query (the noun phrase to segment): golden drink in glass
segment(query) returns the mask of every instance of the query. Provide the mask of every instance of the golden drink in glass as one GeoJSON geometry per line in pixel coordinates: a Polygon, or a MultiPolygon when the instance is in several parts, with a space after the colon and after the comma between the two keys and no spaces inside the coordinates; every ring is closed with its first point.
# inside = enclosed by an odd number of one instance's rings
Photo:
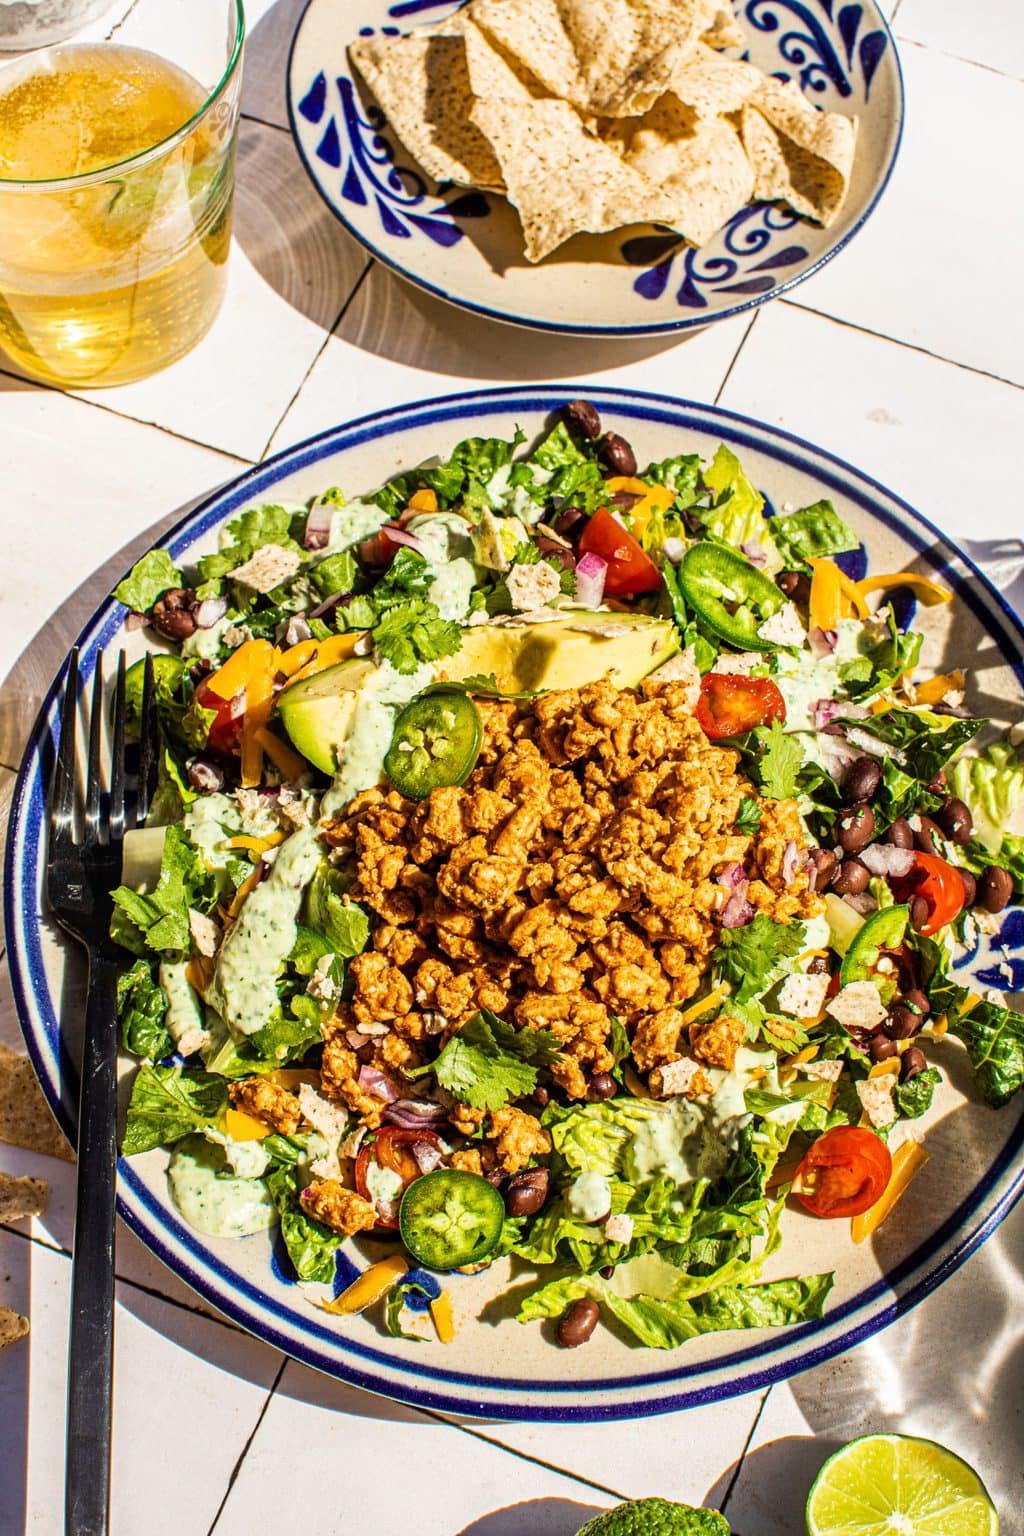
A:
{"type": "Polygon", "coordinates": [[[242,32],[240,0],[195,0],[208,13],[220,9],[222,26],[231,22],[228,50],[213,90],[182,65],[127,43],[69,44],[24,57],[0,71],[0,347],[26,375],[49,382],[85,389],[121,384],[146,376],[186,353],[209,330],[224,297],[230,241],[242,32]]]}

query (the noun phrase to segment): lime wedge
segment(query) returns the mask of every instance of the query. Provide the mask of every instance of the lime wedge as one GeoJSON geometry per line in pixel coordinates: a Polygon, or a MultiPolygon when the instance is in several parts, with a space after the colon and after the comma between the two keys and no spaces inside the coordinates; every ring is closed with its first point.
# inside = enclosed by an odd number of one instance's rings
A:
{"type": "Polygon", "coordinates": [[[875,1434],[856,1439],[835,1453],[823,1466],[811,1490],[805,1511],[809,1536],[999,1536],[998,1514],[977,1474],[960,1458],[932,1441],[893,1434],[875,1434]]]}

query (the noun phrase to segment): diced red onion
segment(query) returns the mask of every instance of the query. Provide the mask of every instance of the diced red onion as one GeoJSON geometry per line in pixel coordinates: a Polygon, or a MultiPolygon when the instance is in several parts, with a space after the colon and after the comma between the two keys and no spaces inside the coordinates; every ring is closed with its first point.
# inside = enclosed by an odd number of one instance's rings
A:
{"type": "Polygon", "coordinates": [[[810,629],[808,635],[809,644],[813,654],[820,658],[834,653],[838,642],[838,635],[836,631],[824,631],[820,628],[815,626],[810,629]]]}
{"type": "Polygon", "coordinates": [[[427,1129],[443,1123],[447,1118],[447,1113],[443,1105],[430,1101],[423,1101],[404,1098],[400,1098],[389,1104],[383,1116],[383,1122],[406,1129],[427,1129]]]}
{"type": "Polygon", "coordinates": [[[137,631],[147,626],[149,621],[147,615],[135,612],[129,612],[125,620],[124,626],[127,632],[132,632],[137,631]]]}
{"type": "Polygon", "coordinates": [[[765,566],[766,558],[762,545],[757,538],[751,537],[741,543],[740,550],[752,563],[758,566],[765,566]]]}
{"type": "Polygon", "coordinates": [[[407,547],[423,555],[427,553],[422,541],[418,536],[392,524],[388,524],[384,530],[388,542],[394,544],[407,547]]]}
{"type": "Polygon", "coordinates": [[[801,857],[795,841],[790,840],[787,844],[783,854],[781,869],[784,882],[787,886],[792,884],[801,866],[801,857]]]}
{"type": "Polygon", "coordinates": [[[304,616],[300,615],[293,615],[286,623],[280,643],[288,647],[299,644],[312,638],[312,631],[304,616]]]}
{"type": "Polygon", "coordinates": [[[198,604],[194,616],[198,629],[208,629],[214,627],[228,612],[228,601],[223,596],[204,600],[198,604]]]}
{"type": "Polygon", "coordinates": [[[431,1143],[425,1142],[414,1142],[410,1148],[421,1174],[426,1174],[432,1171],[442,1163],[442,1154],[439,1148],[431,1143]]]}
{"type": "Polygon", "coordinates": [[[333,595],[315,608],[307,615],[307,619],[318,619],[327,620],[332,617],[339,606],[344,606],[348,594],[338,594],[333,595]]]}
{"type": "Polygon", "coordinates": [[[856,911],[860,914],[866,916],[870,915],[877,910],[878,904],[874,897],[867,892],[846,894],[842,899],[856,911]]]}
{"type": "Polygon", "coordinates": [[[238,694],[234,696],[230,702],[230,717],[233,721],[243,718],[246,712],[246,692],[244,688],[238,694]]]}
{"type": "Polygon", "coordinates": [[[851,746],[839,732],[823,732],[816,735],[817,757],[821,765],[841,787],[847,769],[863,755],[857,748],[851,746]]]}
{"type": "Polygon", "coordinates": [[[746,899],[746,881],[744,887],[734,893],[730,898],[722,914],[722,926],[726,928],[732,928],[746,925],[754,918],[754,909],[746,899]]]}
{"type": "Polygon", "coordinates": [[[821,698],[814,703],[812,713],[813,726],[816,731],[826,731],[835,717],[844,712],[845,706],[838,701],[830,698],[821,698]]]}
{"type": "Polygon", "coordinates": [[[673,536],[665,538],[663,549],[666,558],[673,564],[678,564],[683,558],[687,546],[683,539],[673,536]]]}
{"type": "Polygon", "coordinates": [[[346,1030],[345,1038],[350,1048],[357,1050],[361,1048],[367,1044],[367,1037],[361,1034],[355,1029],[346,1030]]]}
{"type": "Polygon", "coordinates": [[[576,566],[576,599],[584,606],[598,606],[602,600],[608,566],[608,562],[594,552],[588,552],[581,557],[576,566]]]}
{"type": "Polygon", "coordinates": [[[307,519],[303,541],[305,549],[312,551],[320,551],[328,546],[334,509],[331,505],[314,505],[307,519]]]}
{"type": "Polygon", "coordinates": [[[907,849],[885,844],[874,843],[864,848],[856,857],[867,867],[871,874],[885,878],[893,877],[901,878],[910,874],[916,864],[916,855],[913,849],[907,849]]]}
{"type": "Polygon", "coordinates": [[[730,890],[735,890],[746,883],[744,867],[740,862],[734,862],[725,866],[716,877],[716,882],[730,890]]]}
{"type": "Polygon", "coordinates": [[[398,1090],[387,1076],[376,1068],[365,1065],[360,1067],[357,1079],[358,1084],[366,1093],[386,1103],[392,1103],[399,1098],[398,1090]]]}

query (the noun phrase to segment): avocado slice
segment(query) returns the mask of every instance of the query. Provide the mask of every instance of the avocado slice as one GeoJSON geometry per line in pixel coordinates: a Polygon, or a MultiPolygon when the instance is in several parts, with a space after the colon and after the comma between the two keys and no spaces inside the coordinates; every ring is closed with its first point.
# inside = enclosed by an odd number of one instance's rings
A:
{"type": "Polygon", "coordinates": [[[560,620],[520,626],[485,624],[464,629],[461,650],[438,663],[438,679],[460,680],[475,675],[493,675],[499,687],[508,693],[581,687],[607,676],[615,687],[634,687],[677,649],[677,632],[670,621],[642,614],[600,613],[568,610],[560,620]]]}
{"type": "Polygon", "coordinates": [[[360,690],[377,668],[371,658],[352,658],[315,674],[285,690],[278,699],[277,710],[284,727],[295,746],[313,765],[331,776],[337,771],[337,751],[345,741],[352,724],[360,690]]]}

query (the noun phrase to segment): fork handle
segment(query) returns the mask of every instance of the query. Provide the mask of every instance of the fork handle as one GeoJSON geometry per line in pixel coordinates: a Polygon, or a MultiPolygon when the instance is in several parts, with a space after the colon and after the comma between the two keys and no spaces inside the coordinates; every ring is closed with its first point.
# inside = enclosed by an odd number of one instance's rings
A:
{"type": "Polygon", "coordinates": [[[116,960],[103,951],[91,951],[78,1127],[76,1210],[72,1269],[66,1469],[65,1536],[107,1536],[109,1509],[113,1359],[117,1053],[116,1044],[116,960]]]}

